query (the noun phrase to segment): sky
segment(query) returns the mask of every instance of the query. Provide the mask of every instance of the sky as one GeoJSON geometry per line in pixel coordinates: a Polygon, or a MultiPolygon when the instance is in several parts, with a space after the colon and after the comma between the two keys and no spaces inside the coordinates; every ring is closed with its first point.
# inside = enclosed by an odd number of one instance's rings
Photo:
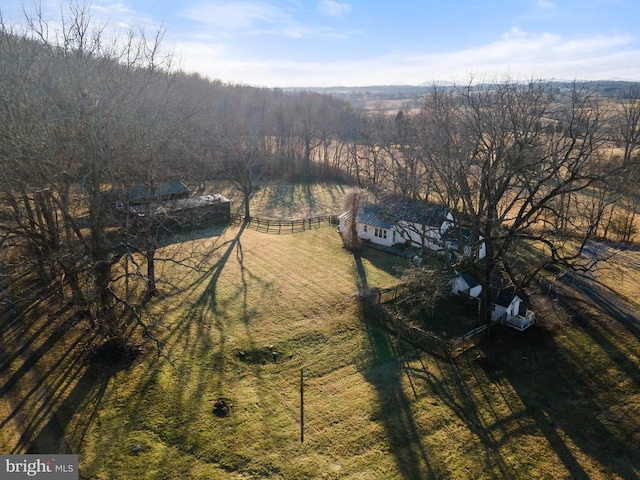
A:
{"type": "MultiPolygon", "coordinates": [[[[148,34],[161,29],[164,33],[162,47],[174,55],[180,69],[225,82],[265,87],[311,87],[431,84],[435,82],[458,83],[498,80],[640,80],[640,0],[212,0],[91,0],[91,19],[116,35],[125,34],[130,28],[143,29],[148,34]]],[[[14,25],[23,22],[22,8],[33,13],[33,0],[0,0],[0,10],[5,20],[14,25]]],[[[40,0],[44,14],[53,22],[60,19],[61,4],[60,0],[40,0]]]]}

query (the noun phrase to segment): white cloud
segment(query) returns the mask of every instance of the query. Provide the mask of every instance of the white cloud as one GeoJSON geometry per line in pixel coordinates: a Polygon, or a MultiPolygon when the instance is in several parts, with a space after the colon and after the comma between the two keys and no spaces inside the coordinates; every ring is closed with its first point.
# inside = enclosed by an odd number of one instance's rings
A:
{"type": "Polygon", "coordinates": [[[537,7],[541,9],[548,10],[555,8],[556,4],[552,1],[550,0],[537,0],[536,3],[537,7]]]}
{"type": "Polygon", "coordinates": [[[208,52],[206,56],[194,55],[199,49],[193,45],[175,50],[183,52],[183,63],[186,71],[198,71],[208,76],[226,81],[273,87],[302,86],[331,86],[342,85],[351,86],[381,84],[419,84],[432,81],[448,81],[467,82],[471,76],[479,80],[499,79],[505,76],[527,79],[533,78],[548,79],[554,78],[587,80],[621,78],[626,79],[640,79],[640,66],[636,61],[640,56],[640,50],[631,44],[631,38],[622,36],[598,36],[572,39],[550,33],[528,34],[505,36],[495,42],[457,51],[407,55],[401,51],[356,61],[316,62],[294,62],[268,59],[245,62],[239,59],[226,58],[223,48],[208,52]]]}
{"type": "Polygon", "coordinates": [[[91,4],[91,8],[92,12],[97,12],[103,15],[112,16],[135,15],[135,10],[131,7],[125,3],[118,1],[111,2],[107,1],[103,1],[101,2],[96,2],[91,4]]]}
{"type": "MultiPolygon", "coordinates": [[[[529,78],[604,79],[620,78],[640,81],[640,49],[631,35],[607,35],[587,32],[581,37],[552,33],[535,33],[515,25],[505,32],[497,32],[494,41],[453,51],[420,51],[416,45],[410,50],[399,45],[396,51],[381,53],[380,46],[372,44],[370,55],[346,61],[338,50],[333,55],[334,61],[322,62],[314,61],[311,49],[306,62],[287,61],[284,50],[269,54],[261,52],[256,62],[257,51],[251,58],[239,57],[244,35],[277,35],[293,38],[315,39],[332,36],[342,38],[353,36],[354,32],[337,31],[329,26],[303,23],[303,3],[297,0],[199,0],[199,4],[185,9],[182,13],[189,30],[180,32],[168,27],[162,46],[176,53],[185,71],[196,71],[208,76],[226,81],[267,86],[316,86],[389,84],[393,83],[416,84],[433,81],[467,81],[472,74],[477,78],[497,78],[507,75],[529,78]]],[[[114,26],[141,25],[154,25],[130,7],[130,0],[94,0],[95,20],[110,16],[114,26]]],[[[336,1],[313,3],[319,9],[322,4],[335,14],[348,14],[349,4],[336,1]]],[[[344,53],[348,52],[348,43],[344,42],[344,53]]],[[[320,44],[309,42],[310,49],[320,44]]]]}
{"type": "Polygon", "coordinates": [[[189,20],[226,30],[235,30],[251,28],[265,24],[279,24],[291,22],[291,16],[287,11],[276,5],[267,2],[257,1],[219,2],[206,2],[183,11],[182,16],[189,20]]]}
{"type": "Polygon", "coordinates": [[[332,0],[319,0],[316,8],[319,13],[326,16],[335,17],[339,17],[343,16],[347,14],[352,10],[352,6],[350,4],[342,3],[332,0]]]}
{"type": "Polygon", "coordinates": [[[514,25],[507,33],[503,34],[503,38],[522,38],[527,36],[526,32],[525,32],[518,27],[514,25]]]}
{"type": "MultiPolygon", "coordinates": [[[[297,17],[302,11],[302,7],[297,1],[283,2],[276,2],[265,0],[246,0],[238,1],[221,0],[212,2],[201,3],[183,10],[181,16],[190,21],[202,25],[219,38],[229,36],[237,38],[242,36],[275,35],[293,39],[329,37],[333,38],[345,38],[348,34],[323,25],[302,23],[297,17]]],[[[326,15],[343,15],[351,9],[349,5],[331,1],[320,2],[324,5],[326,15]]]]}

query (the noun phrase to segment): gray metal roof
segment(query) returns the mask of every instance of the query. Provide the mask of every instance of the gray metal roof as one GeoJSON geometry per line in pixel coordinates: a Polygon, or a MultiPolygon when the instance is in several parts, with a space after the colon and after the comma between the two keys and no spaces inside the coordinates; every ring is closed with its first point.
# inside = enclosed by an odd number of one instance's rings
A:
{"type": "MultiPolygon", "coordinates": [[[[400,221],[405,221],[427,226],[438,227],[445,221],[448,210],[442,206],[423,203],[394,202],[367,205],[357,213],[357,222],[363,224],[386,229],[390,229],[394,224],[400,221]]],[[[346,220],[351,218],[350,212],[343,212],[340,216],[346,220]]]]}
{"type": "Polygon", "coordinates": [[[357,222],[363,224],[369,225],[385,229],[389,229],[393,226],[393,222],[384,219],[379,216],[373,209],[368,209],[366,208],[357,214],[357,222]]]}

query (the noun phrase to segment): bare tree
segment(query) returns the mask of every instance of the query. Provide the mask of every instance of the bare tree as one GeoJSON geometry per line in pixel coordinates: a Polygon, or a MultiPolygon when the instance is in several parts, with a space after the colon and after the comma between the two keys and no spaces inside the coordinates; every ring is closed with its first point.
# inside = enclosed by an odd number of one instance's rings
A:
{"type": "Polygon", "coordinates": [[[241,89],[237,93],[241,94],[228,104],[212,119],[214,132],[210,141],[210,150],[213,157],[213,162],[218,171],[220,176],[231,182],[242,194],[245,220],[251,218],[250,201],[259,181],[267,172],[272,154],[272,148],[269,137],[266,133],[267,102],[265,96],[265,92],[258,89],[241,89]]]}
{"type": "Polygon", "coordinates": [[[635,225],[640,203],[640,196],[636,188],[640,175],[640,88],[637,84],[622,91],[617,100],[611,124],[611,136],[616,148],[616,153],[612,155],[611,162],[621,161],[622,166],[621,175],[615,176],[609,180],[608,185],[611,190],[619,194],[615,206],[611,209],[609,221],[605,228],[604,235],[611,231],[621,242],[630,242],[637,230],[635,225]]]}
{"type": "Polygon", "coordinates": [[[567,93],[557,94],[550,84],[542,82],[517,83],[508,81],[491,85],[468,86],[449,91],[434,87],[426,101],[422,116],[424,157],[433,171],[437,193],[453,211],[457,222],[471,230],[475,239],[483,238],[487,254],[481,263],[484,316],[488,318],[496,279],[507,278],[516,286],[525,286],[544,267],[553,263],[575,268],[589,268],[581,262],[581,250],[595,234],[611,197],[598,195],[612,170],[602,168],[599,155],[605,141],[604,128],[608,113],[598,98],[575,85],[567,93]],[[536,245],[546,252],[539,262],[522,264],[514,253],[527,245],[536,245]],[[584,201],[591,196],[599,201],[584,201]]]}
{"type": "Polygon", "coordinates": [[[12,222],[3,228],[4,241],[14,244],[22,241],[28,248],[37,250],[39,262],[48,275],[43,280],[55,280],[64,296],[66,283],[70,287],[75,305],[88,319],[98,342],[109,341],[124,345],[133,326],[143,324],[138,309],[119,290],[113,270],[122,258],[121,240],[109,233],[113,227],[112,208],[104,191],[122,183],[148,142],[144,137],[146,120],[161,114],[145,95],[151,86],[157,84],[168,64],[158,55],[161,34],[149,39],[143,34],[129,36],[125,42],[108,41],[103,27],[93,25],[88,5],[70,4],[59,28],[50,28],[39,10],[27,18],[28,29],[23,32],[4,24],[1,34],[3,71],[10,72],[9,81],[0,81],[2,135],[0,142],[3,164],[8,167],[4,172],[0,188],[12,211],[12,222]]]}
{"type": "Polygon", "coordinates": [[[432,314],[437,302],[450,292],[450,288],[447,274],[442,271],[424,266],[415,266],[406,270],[400,280],[405,289],[408,293],[401,298],[397,304],[406,305],[411,309],[413,314],[419,316],[425,313],[432,314]]]}
{"type": "Polygon", "coordinates": [[[343,207],[348,214],[348,226],[347,231],[343,234],[345,247],[352,251],[359,251],[361,247],[360,237],[358,237],[357,226],[357,217],[367,198],[368,192],[364,189],[356,187],[351,187],[345,194],[343,201],[343,207]]]}

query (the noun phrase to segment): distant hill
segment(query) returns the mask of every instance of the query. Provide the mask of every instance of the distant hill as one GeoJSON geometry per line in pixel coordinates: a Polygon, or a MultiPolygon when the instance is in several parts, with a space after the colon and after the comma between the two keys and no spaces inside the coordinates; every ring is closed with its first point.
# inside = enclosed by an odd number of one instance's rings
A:
{"type": "MultiPolygon", "coordinates": [[[[358,108],[366,109],[372,102],[393,101],[406,108],[416,107],[418,102],[431,87],[435,85],[442,88],[453,88],[455,84],[449,83],[436,82],[430,83],[426,82],[420,85],[378,85],[354,87],[337,86],[329,87],[287,88],[286,91],[308,91],[331,95],[342,98],[358,108]]],[[[618,80],[604,80],[600,81],[575,81],[589,90],[600,93],[605,96],[616,97],[626,90],[633,88],[640,88],[640,82],[634,82],[618,80]]],[[[572,88],[574,81],[561,81],[551,80],[550,83],[560,90],[572,88]]],[[[491,88],[491,84],[479,84],[474,87],[480,89],[491,88]]]]}

